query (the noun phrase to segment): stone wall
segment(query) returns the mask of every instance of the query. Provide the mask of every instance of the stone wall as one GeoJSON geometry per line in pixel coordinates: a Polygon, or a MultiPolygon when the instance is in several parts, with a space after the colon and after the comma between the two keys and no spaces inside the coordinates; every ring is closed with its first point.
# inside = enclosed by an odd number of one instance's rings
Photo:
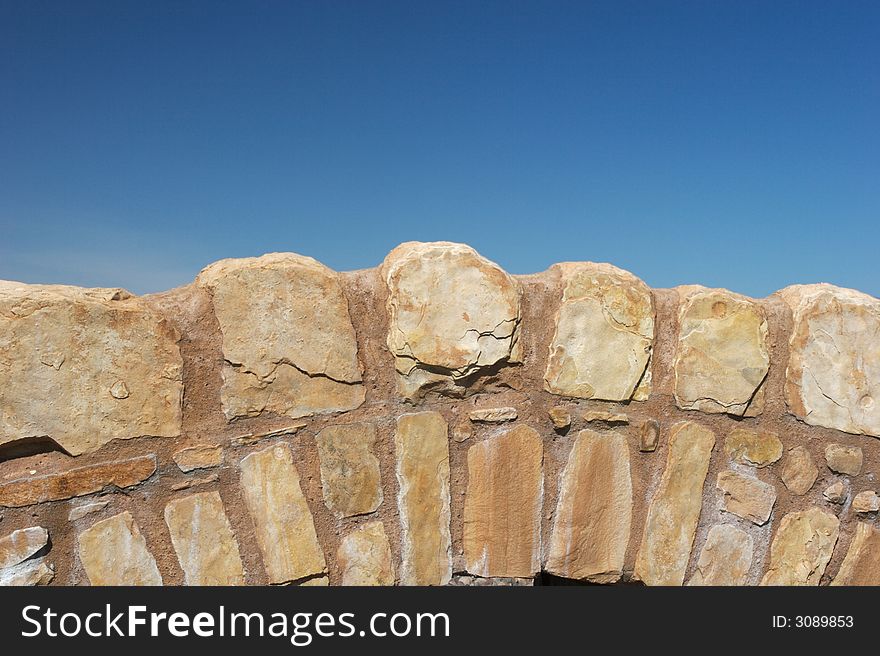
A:
{"type": "Polygon", "coordinates": [[[880,458],[880,300],[830,285],[793,286],[760,300],[699,286],[652,290],[635,276],[607,264],[564,263],[537,275],[511,276],[464,245],[408,243],[394,249],[377,269],[338,274],[306,256],[283,254],[214,263],[186,287],[139,298],[121,290],[0,283],[0,584],[338,584],[461,585],[639,581],[650,584],[880,584],[877,475],[880,458]]]}

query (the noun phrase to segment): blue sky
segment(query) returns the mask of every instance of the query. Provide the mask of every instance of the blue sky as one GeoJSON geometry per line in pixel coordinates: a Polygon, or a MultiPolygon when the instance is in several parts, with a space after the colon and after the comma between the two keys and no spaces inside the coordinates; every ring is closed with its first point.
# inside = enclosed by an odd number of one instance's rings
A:
{"type": "Polygon", "coordinates": [[[324,1],[306,2],[0,2],[0,279],[127,287],[140,294],[186,284],[211,260],[286,250],[310,255],[339,270],[374,267],[395,244],[408,240],[463,240],[513,273],[531,273],[563,260],[608,261],[632,271],[656,288],[698,282],[760,297],[791,283],[826,281],[880,294],[880,2],[626,2],[324,1]]]}

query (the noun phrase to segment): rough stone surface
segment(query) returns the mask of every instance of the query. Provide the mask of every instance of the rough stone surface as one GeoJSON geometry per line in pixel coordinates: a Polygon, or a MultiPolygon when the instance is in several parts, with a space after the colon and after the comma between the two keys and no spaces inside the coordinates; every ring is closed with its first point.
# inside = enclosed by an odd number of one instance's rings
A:
{"type": "Polygon", "coordinates": [[[301,488],[299,475],[294,464],[292,452],[286,444],[279,443],[260,451],[254,452],[242,459],[240,464],[242,493],[255,527],[257,539],[270,583],[284,583],[322,574],[327,571],[324,555],[317,538],[313,518],[301,488]]]}
{"type": "Polygon", "coordinates": [[[861,448],[857,447],[851,447],[839,444],[828,444],[825,449],[825,454],[827,466],[833,471],[837,473],[853,476],[857,476],[861,472],[863,461],[863,452],[861,448]]]}
{"type": "Polygon", "coordinates": [[[811,507],[806,510],[790,513],[783,517],[772,542],[769,567],[760,585],[818,585],[829,561],[838,538],[839,528],[839,521],[835,516],[816,507],[811,507]]]}
{"type": "Polygon", "coordinates": [[[583,413],[582,417],[586,423],[603,423],[611,425],[625,424],[629,424],[629,418],[627,414],[605,411],[591,410],[583,413]]]}
{"type": "Polygon", "coordinates": [[[131,514],[124,512],[98,522],[78,535],[79,556],[90,583],[96,586],[158,586],[163,584],[155,559],[149,551],[145,540],[131,514]]]}
{"type": "Polygon", "coordinates": [[[708,471],[711,453],[715,443],[715,436],[713,432],[693,422],[684,422],[673,427],[669,439],[667,462],[659,487],[652,500],[648,512],[641,546],[636,560],[634,577],[650,585],[682,585],[701,510],[703,485],[708,471]]]}
{"type": "Polygon", "coordinates": [[[880,531],[870,525],[859,521],[845,557],[841,564],[836,576],[830,585],[835,586],[857,585],[864,586],[880,586],[880,531]]]}
{"type": "Polygon", "coordinates": [[[456,587],[523,587],[534,586],[535,582],[534,578],[519,578],[503,577],[487,578],[465,575],[454,575],[448,585],[456,587]]]}
{"type": "Polygon", "coordinates": [[[323,497],[326,505],[338,517],[347,517],[374,512],[381,505],[383,498],[379,462],[374,453],[377,434],[375,425],[366,422],[327,427],[315,436],[319,453],[323,497]]]}
{"type": "Polygon", "coordinates": [[[853,290],[839,288],[825,284],[792,286],[781,291],[780,296],[792,307],[794,326],[790,340],[790,354],[786,374],[785,395],[790,411],[807,424],[837,429],[845,432],[880,437],[880,300],[853,290]]]}
{"type": "Polygon", "coordinates": [[[71,509],[68,515],[68,521],[72,522],[77,521],[90,514],[99,512],[108,506],[110,502],[108,501],[98,501],[100,502],[87,503],[77,506],[71,509]]]}
{"type": "Polygon", "coordinates": [[[112,440],[144,436],[173,437],[181,434],[182,362],[177,343],[180,338],[170,324],[147,307],[143,301],[120,289],[87,289],[75,287],[28,285],[0,280],[0,378],[3,382],[3,393],[0,397],[0,444],[47,436],[72,456],[89,452],[112,440]]]}
{"type": "Polygon", "coordinates": [[[787,453],[781,472],[781,479],[791,493],[799,496],[807,493],[812,487],[818,477],[818,470],[812,457],[805,447],[797,446],[787,453]]]}
{"type": "Polygon", "coordinates": [[[831,503],[842,504],[846,498],[846,487],[842,481],[837,481],[826,488],[823,492],[824,498],[831,503]]]}
{"type": "Polygon", "coordinates": [[[342,572],[342,585],[351,586],[389,586],[394,584],[395,576],[391,549],[382,522],[374,521],[357,528],[344,537],[337,552],[337,561],[342,572]]]}
{"type": "Polygon", "coordinates": [[[205,492],[173,500],[165,506],[165,520],[169,530],[172,544],[185,577],[185,583],[190,586],[235,585],[244,585],[245,575],[237,541],[229,522],[219,492],[205,492]]]}
{"type": "Polygon", "coordinates": [[[223,260],[208,267],[198,276],[197,283],[210,291],[222,335],[223,369],[222,406],[227,418],[253,417],[268,412],[296,418],[321,413],[350,410],[362,404],[365,395],[357,352],[357,342],[339,275],[311,258],[289,253],[278,253],[255,258],[223,260]]]}
{"type": "Polygon", "coordinates": [[[533,576],[540,570],[541,548],[541,514],[543,494],[543,450],[541,438],[535,429],[520,425],[502,434],[474,444],[468,451],[468,483],[465,500],[463,526],[463,547],[467,571],[478,576],[523,578],[533,576]]]}
{"type": "Polygon", "coordinates": [[[734,462],[759,468],[764,468],[778,461],[783,456],[783,444],[775,433],[744,428],[736,428],[726,435],[724,446],[725,453],[734,462]]]}
{"type": "Polygon", "coordinates": [[[223,460],[223,449],[218,445],[198,445],[178,450],[173,454],[173,458],[180,470],[186,473],[199,469],[216,467],[222,464],[223,460]]]}
{"type": "Polygon", "coordinates": [[[855,495],[852,504],[852,510],[857,513],[872,513],[880,511],[880,498],[875,491],[864,491],[855,495]]]}
{"type": "Polygon", "coordinates": [[[757,525],[763,525],[768,521],[777,497],[776,490],[773,486],[758,479],[749,477],[733,471],[723,471],[718,473],[717,482],[717,488],[722,491],[721,508],[728,512],[750,521],[757,525]]]}
{"type": "Polygon", "coordinates": [[[395,436],[396,474],[399,488],[398,501],[401,535],[401,563],[400,582],[404,585],[445,585],[450,579],[452,572],[451,553],[448,431],[446,422],[438,412],[423,412],[403,415],[398,418],[395,436]]]}
{"type": "Polygon", "coordinates": [[[617,433],[600,433],[584,430],[579,433],[562,474],[561,485],[545,570],[555,575],[598,583],[613,583],[621,578],[632,522],[633,498],[629,451],[625,435],[617,433]]]}
{"type": "Polygon", "coordinates": [[[52,565],[48,565],[44,559],[33,559],[21,563],[12,567],[5,569],[0,569],[0,587],[27,586],[46,585],[51,582],[54,577],[54,569],[52,565]]]}
{"type": "Polygon", "coordinates": [[[498,408],[489,408],[473,410],[469,414],[470,421],[481,423],[503,423],[516,420],[518,415],[515,407],[502,407],[498,408]]]}
{"type": "Polygon", "coordinates": [[[31,557],[45,547],[48,542],[49,536],[48,532],[44,527],[35,526],[14,531],[0,539],[0,569],[11,567],[20,563],[31,557]]]}
{"type": "Polygon", "coordinates": [[[695,572],[688,582],[688,586],[741,586],[747,584],[748,573],[752,563],[753,553],[753,539],[748,533],[732,525],[718,524],[710,529],[705,543],[701,551],[695,572]]]}
{"type": "Polygon", "coordinates": [[[519,343],[520,295],[518,283],[498,266],[482,257],[468,246],[443,242],[424,243],[408,242],[397,247],[386,257],[381,272],[388,289],[387,308],[390,320],[387,344],[395,359],[395,367],[399,374],[400,391],[407,397],[415,396],[422,387],[447,388],[497,366],[519,361],[521,356],[519,343]]]}
{"type": "Polygon", "coordinates": [[[55,473],[18,479],[0,484],[0,506],[16,507],[70,498],[98,492],[110,485],[120,488],[128,488],[143,482],[155,473],[157,464],[154,454],[120,461],[99,463],[55,473]]]}
{"type": "Polygon", "coordinates": [[[654,452],[659,444],[660,430],[659,422],[653,419],[649,419],[642,423],[639,429],[639,450],[642,452],[654,452]]]}
{"type": "Polygon", "coordinates": [[[569,428],[572,420],[570,412],[566,408],[559,406],[551,408],[548,413],[555,429],[562,430],[569,428]]]}
{"type": "Polygon", "coordinates": [[[632,274],[607,264],[585,263],[566,263],[553,266],[560,274],[564,285],[561,302],[555,318],[555,331],[550,347],[549,359],[544,378],[546,390],[556,394],[580,398],[616,401],[647,398],[651,390],[650,367],[654,335],[654,306],[650,289],[632,274]]]}
{"type": "Polygon", "coordinates": [[[728,291],[699,288],[685,288],[681,291],[680,328],[676,357],[674,361],[676,402],[680,408],[713,413],[726,413],[737,416],[758,414],[761,410],[762,399],[758,392],[769,370],[768,329],[766,318],[762,308],[751,300],[728,291]]]}

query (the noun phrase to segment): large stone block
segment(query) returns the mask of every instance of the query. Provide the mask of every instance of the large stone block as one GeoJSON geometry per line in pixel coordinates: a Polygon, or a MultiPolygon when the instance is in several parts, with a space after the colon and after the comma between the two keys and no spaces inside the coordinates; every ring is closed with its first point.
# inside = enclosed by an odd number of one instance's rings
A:
{"type": "Polygon", "coordinates": [[[753,539],[748,533],[734,526],[725,524],[716,524],[710,529],[698,561],[695,572],[688,582],[688,586],[741,586],[746,584],[753,557],[753,539]]]}
{"type": "Polygon", "coordinates": [[[318,433],[316,439],[319,455],[323,497],[326,505],[338,517],[347,517],[374,512],[383,501],[379,463],[374,453],[377,434],[375,425],[370,423],[355,423],[327,427],[318,433]]]}
{"type": "Polygon", "coordinates": [[[831,583],[832,586],[842,586],[855,585],[876,586],[880,585],[880,532],[870,524],[859,522],[856,527],[855,533],[850,543],[849,548],[836,576],[831,583]]]}
{"type": "Polygon", "coordinates": [[[337,552],[337,561],[342,572],[342,586],[389,586],[394,584],[395,578],[391,549],[382,522],[374,521],[357,528],[343,538],[337,552]]]}
{"type": "Polygon", "coordinates": [[[124,512],[99,522],[79,534],[78,541],[80,560],[91,584],[97,586],[162,586],[162,579],[155,560],[150,552],[136,522],[130,513],[124,512]]]}
{"type": "Polygon", "coordinates": [[[818,585],[829,561],[838,538],[839,528],[839,520],[833,515],[816,507],[811,507],[806,510],[789,513],[782,518],[771,546],[770,565],[762,580],[761,585],[784,585],[791,586],[818,585]]]}

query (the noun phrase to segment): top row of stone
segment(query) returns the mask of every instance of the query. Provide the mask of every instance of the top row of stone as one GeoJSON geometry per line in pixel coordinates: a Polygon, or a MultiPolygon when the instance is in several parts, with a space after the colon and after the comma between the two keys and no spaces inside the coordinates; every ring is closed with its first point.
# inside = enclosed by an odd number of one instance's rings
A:
{"type": "MultiPolygon", "coordinates": [[[[123,291],[0,282],[0,443],[47,435],[72,454],[90,451],[113,438],[179,435],[182,392],[182,365],[176,331],[151,305],[123,291]]],[[[364,402],[365,392],[355,333],[340,275],[313,259],[293,254],[271,254],[259,258],[224,260],[207,267],[195,281],[210,294],[222,335],[223,366],[222,407],[228,420],[267,413],[297,417],[354,409],[364,402]]],[[[465,244],[410,242],[393,249],[379,269],[387,289],[388,347],[394,357],[401,395],[414,399],[426,389],[443,392],[476,385],[481,377],[522,359],[520,286],[517,280],[465,244]]],[[[649,398],[656,316],[652,291],[634,275],[607,264],[566,263],[554,266],[563,284],[544,378],[546,391],[563,396],[619,402],[649,398]]],[[[792,309],[794,320],[784,394],[791,413],[809,424],[880,438],[880,300],[855,291],[822,284],[788,287],[778,294],[792,309]]],[[[680,409],[754,417],[763,411],[765,382],[770,366],[767,317],[763,304],[725,290],[685,287],[678,289],[681,298],[674,375],[674,398],[680,409]]]]}

